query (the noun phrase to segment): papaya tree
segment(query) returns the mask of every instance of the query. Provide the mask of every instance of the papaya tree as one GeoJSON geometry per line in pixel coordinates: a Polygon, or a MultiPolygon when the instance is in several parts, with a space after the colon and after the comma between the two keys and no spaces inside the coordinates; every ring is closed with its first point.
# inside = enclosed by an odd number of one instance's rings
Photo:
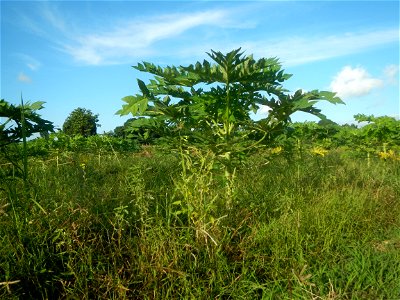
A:
{"type": "Polygon", "coordinates": [[[21,103],[21,105],[14,105],[1,98],[0,103],[0,118],[2,118],[0,125],[0,148],[4,147],[10,144],[22,141],[23,137],[29,137],[36,133],[44,135],[54,130],[53,123],[47,120],[41,118],[37,111],[42,109],[44,102],[40,101],[34,102],[21,103]]]}
{"type": "MultiPolygon", "coordinates": [[[[222,163],[225,169],[225,173],[228,179],[232,176],[235,166],[234,162],[249,149],[253,149],[272,133],[283,129],[290,120],[291,115],[297,111],[301,111],[315,115],[323,119],[327,118],[314,105],[319,101],[324,100],[335,104],[344,102],[332,92],[314,90],[309,92],[298,90],[293,94],[283,87],[283,82],[293,76],[284,72],[278,58],[266,58],[254,59],[252,55],[244,55],[240,48],[225,54],[212,50],[207,54],[210,59],[187,66],[169,66],[163,67],[147,62],[140,63],[133,68],[151,74],[155,76],[147,84],[137,78],[140,93],[123,98],[124,104],[117,114],[123,115],[132,114],[142,127],[146,122],[164,130],[171,138],[180,137],[182,141],[198,144],[212,150],[222,163]],[[251,119],[251,112],[256,113],[263,106],[268,106],[270,110],[269,114],[263,119],[256,122],[251,119]],[[250,139],[249,135],[256,136],[256,140],[250,139]]],[[[131,121],[130,125],[134,127],[135,121],[131,121]]]]}
{"type": "MultiPolygon", "coordinates": [[[[291,115],[297,111],[301,111],[315,115],[323,119],[327,118],[314,105],[319,101],[324,100],[335,104],[344,102],[332,92],[314,90],[309,92],[299,90],[292,94],[282,86],[283,82],[293,76],[284,72],[278,58],[262,58],[257,60],[251,55],[245,56],[240,48],[225,54],[211,50],[208,54],[211,61],[206,60],[187,66],[173,66],[161,67],[148,62],[139,63],[134,69],[153,74],[154,78],[147,84],[138,78],[139,94],[123,98],[124,104],[117,114],[123,115],[132,114],[141,125],[146,122],[155,126],[160,124],[169,129],[171,137],[175,135],[188,136],[190,141],[199,142],[213,150],[216,154],[227,157],[229,162],[229,156],[253,146],[252,141],[246,138],[251,131],[261,133],[257,142],[263,139],[273,131],[283,128],[290,120],[291,115]],[[265,118],[256,122],[251,119],[251,112],[256,113],[262,105],[268,106],[271,110],[265,118]]],[[[135,120],[130,123],[134,127],[135,120]]]]}
{"type": "Polygon", "coordinates": [[[356,114],[358,115],[353,116],[358,123],[364,122],[368,123],[361,128],[361,135],[364,142],[371,145],[376,146],[381,146],[384,144],[400,146],[400,121],[395,119],[394,117],[386,116],[382,116],[376,117],[373,115],[356,114]]]}
{"type": "Polygon", "coordinates": [[[384,153],[386,153],[388,149],[392,151],[400,149],[400,121],[393,117],[387,116],[380,116],[376,117],[373,115],[358,114],[353,116],[358,123],[364,123],[364,125],[357,129],[356,141],[354,141],[352,146],[357,149],[362,153],[366,153],[368,159],[372,153],[376,152],[380,149],[384,153]]]}
{"type": "MultiPolygon", "coordinates": [[[[321,100],[325,100],[335,104],[343,102],[331,92],[314,90],[309,92],[297,90],[293,95],[281,85],[293,75],[285,73],[277,58],[263,58],[255,60],[252,55],[246,56],[240,48],[225,54],[211,50],[208,54],[212,62],[206,60],[187,66],[173,66],[161,67],[148,62],[139,63],[134,69],[153,74],[154,78],[147,84],[138,78],[139,94],[122,98],[126,104],[116,113],[122,115],[132,114],[141,125],[146,123],[168,128],[170,136],[188,136],[192,142],[199,142],[211,149],[217,154],[229,158],[231,154],[238,153],[253,146],[252,141],[246,138],[250,132],[257,132],[261,134],[256,142],[260,141],[273,132],[283,128],[290,120],[290,116],[297,111],[301,111],[315,115],[323,119],[327,118],[314,105],[321,100]],[[271,109],[269,113],[264,119],[256,122],[251,119],[251,112],[256,113],[263,104],[271,109]]],[[[134,127],[135,121],[129,123],[134,127]]]]}
{"type": "Polygon", "coordinates": [[[43,108],[44,101],[31,102],[24,103],[24,102],[21,96],[21,105],[14,105],[3,99],[0,100],[0,149],[2,156],[18,170],[22,173],[24,180],[27,178],[27,154],[26,139],[36,133],[46,135],[50,132],[54,131],[53,123],[42,118],[37,112],[39,110],[43,108]],[[19,151],[18,147],[20,142],[22,142],[22,151],[19,151]],[[19,163],[18,163],[22,158],[22,168],[19,163]]]}

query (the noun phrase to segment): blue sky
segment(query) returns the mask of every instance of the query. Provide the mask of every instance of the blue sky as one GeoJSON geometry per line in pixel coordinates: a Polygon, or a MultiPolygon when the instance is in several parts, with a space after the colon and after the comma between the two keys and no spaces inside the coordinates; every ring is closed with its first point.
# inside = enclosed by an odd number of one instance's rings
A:
{"type": "MultiPolygon", "coordinates": [[[[25,100],[47,102],[40,114],[60,128],[71,111],[78,107],[86,108],[99,115],[99,133],[112,130],[127,120],[114,114],[124,104],[121,100],[124,96],[136,94],[138,90],[136,79],[149,80],[149,76],[130,67],[142,61],[149,61],[159,65],[187,65],[206,58],[210,49],[225,52],[241,47],[248,54],[254,54],[254,58],[269,57],[278,57],[284,69],[294,75],[283,86],[293,91],[300,88],[307,90],[317,89],[336,91],[347,105],[318,104],[324,113],[335,122],[348,123],[353,121],[353,115],[357,113],[399,116],[399,1],[173,1],[44,1],[1,1],[1,98],[13,103],[19,103],[21,92],[25,100]]],[[[310,115],[295,114],[293,121],[318,120],[310,115]]],[[[263,107],[259,112],[259,117],[267,111],[263,107]]]]}

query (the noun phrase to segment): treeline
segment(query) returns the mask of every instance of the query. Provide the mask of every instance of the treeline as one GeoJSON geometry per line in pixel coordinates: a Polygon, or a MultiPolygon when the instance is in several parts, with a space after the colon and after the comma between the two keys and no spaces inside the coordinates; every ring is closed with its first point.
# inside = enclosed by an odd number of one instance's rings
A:
{"type": "MultiPolygon", "coordinates": [[[[138,151],[141,145],[169,145],[172,133],[183,136],[187,133],[172,124],[163,124],[144,122],[137,122],[142,118],[132,118],[128,120],[121,126],[117,126],[113,131],[98,135],[95,127],[99,127],[97,115],[86,109],[80,108],[75,109],[66,120],[62,129],[56,132],[50,121],[41,119],[35,111],[42,108],[42,103],[25,104],[25,119],[21,121],[21,107],[13,106],[2,99],[2,117],[9,117],[14,124],[3,123],[1,128],[1,149],[12,143],[15,147],[22,139],[24,126],[26,137],[39,133],[40,137],[30,140],[26,143],[28,156],[45,156],[67,152],[104,154],[118,152],[127,152],[138,151]]],[[[354,116],[356,123],[340,125],[332,121],[325,119],[318,122],[300,122],[288,123],[286,127],[270,133],[263,141],[261,146],[268,147],[282,147],[282,151],[291,152],[304,148],[317,146],[325,149],[346,148],[363,153],[384,152],[391,150],[400,151],[400,120],[393,117],[385,116],[376,117],[359,114],[354,116]]],[[[247,133],[243,130],[237,132],[256,141],[261,138],[256,134],[247,133]]],[[[193,129],[189,134],[196,134],[193,129]]]]}
{"type": "MultiPolygon", "coordinates": [[[[287,127],[278,132],[272,133],[270,138],[265,139],[264,145],[274,147],[280,146],[289,151],[292,147],[298,147],[301,145],[320,146],[329,149],[340,147],[347,147],[358,150],[370,152],[383,147],[398,149],[400,145],[400,120],[393,117],[385,116],[377,117],[358,114],[354,116],[356,123],[340,125],[330,120],[322,120],[318,122],[299,122],[289,123],[287,127]]],[[[139,144],[164,144],[163,133],[166,129],[164,127],[162,132],[158,127],[142,126],[138,127],[133,118],[126,121],[124,125],[117,127],[107,135],[127,140],[135,140],[139,144]]],[[[257,135],[252,137],[257,140],[257,135]]]]}
{"type": "Polygon", "coordinates": [[[70,136],[61,131],[56,133],[52,133],[46,137],[40,137],[30,141],[27,143],[28,149],[28,154],[31,156],[46,156],[68,152],[82,153],[101,154],[108,154],[130,152],[138,151],[140,148],[140,144],[135,139],[121,138],[108,135],[93,135],[86,137],[79,135],[70,136]]]}
{"type": "MultiPolygon", "coordinates": [[[[363,153],[373,153],[392,149],[396,151],[400,150],[400,121],[392,117],[384,116],[379,117],[360,115],[354,117],[360,124],[348,124],[340,125],[331,121],[317,122],[296,122],[291,124],[271,140],[265,139],[264,147],[280,147],[288,153],[302,148],[319,147],[326,149],[345,148],[363,153]]],[[[69,135],[61,131],[28,141],[28,153],[32,156],[43,156],[66,152],[91,153],[96,154],[100,153],[104,154],[116,152],[129,152],[138,151],[141,145],[154,145],[167,146],[168,140],[164,139],[160,131],[146,127],[129,127],[129,119],[124,126],[117,127],[114,131],[103,134],[90,135],[86,137],[82,135],[69,135]]]]}
{"type": "MultiPolygon", "coordinates": [[[[393,117],[385,116],[376,117],[358,114],[354,117],[358,124],[348,124],[340,125],[332,121],[326,120],[318,122],[297,122],[291,123],[278,133],[274,133],[270,139],[266,138],[261,146],[269,148],[280,147],[288,154],[299,150],[314,147],[321,147],[328,150],[338,148],[353,150],[362,154],[393,150],[400,151],[400,121],[393,117]]],[[[65,152],[70,152],[100,154],[108,154],[138,151],[142,145],[150,145],[169,146],[170,132],[165,137],[159,128],[146,126],[140,127],[130,125],[133,119],[129,119],[123,126],[118,126],[111,132],[86,136],[79,134],[68,134],[62,130],[27,141],[28,156],[49,156],[65,152]]],[[[163,127],[163,132],[178,129],[163,127]]],[[[257,141],[257,136],[252,137],[257,141]]]]}
{"type": "Polygon", "coordinates": [[[297,143],[317,145],[329,149],[341,147],[345,147],[354,150],[369,152],[373,152],[377,150],[392,149],[399,149],[400,143],[400,121],[392,117],[386,116],[375,117],[359,114],[354,116],[358,124],[351,124],[339,125],[331,121],[295,123],[291,124],[286,130],[286,134],[282,134],[275,142],[287,147],[297,143]]]}

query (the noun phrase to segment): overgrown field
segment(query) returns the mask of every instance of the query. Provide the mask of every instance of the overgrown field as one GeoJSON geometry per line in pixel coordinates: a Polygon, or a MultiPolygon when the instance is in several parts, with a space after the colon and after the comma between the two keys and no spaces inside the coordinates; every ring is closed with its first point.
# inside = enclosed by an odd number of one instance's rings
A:
{"type": "Polygon", "coordinates": [[[380,299],[400,299],[400,160],[367,159],[350,155],[350,151],[332,150],[325,155],[305,153],[301,156],[291,157],[261,151],[245,159],[228,184],[213,154],[192,149],[182,153],[166,153],[152,147],[138,153],[103,156],[73,153],[57,158],[30,158],[28,185],[16,177],[9,177],[0,186],[0,297],[6,299],[380,299]]]}

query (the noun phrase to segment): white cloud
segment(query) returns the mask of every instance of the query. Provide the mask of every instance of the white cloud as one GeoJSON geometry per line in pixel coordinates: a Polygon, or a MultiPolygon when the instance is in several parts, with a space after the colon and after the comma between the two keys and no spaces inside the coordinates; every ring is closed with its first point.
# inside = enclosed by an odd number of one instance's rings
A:
{"type": "Polygon", "coordinates": [[[256,113],[251,112],[250,115],[253,120],[259,120],[267,117],[268,116],[271,109],[269,106],[265,105],[259,105],[259,108],[256,113]]]}
{"type": "Polygon", "coordinates": [[[20,81],[26,83],[30,83],[32,82],[31,78],[22,72],[20,73],[19,73],[18,77],[18,81],[20,81]]]}
{"type": "Polygon", "coordinates": [[[346,32],[328,35],[319,34],[317,28],[314,34],[306,33],[299,35],[285,36],[273,38],[265,35],[267,23],[251,18],[258,6],[251,5],[181,13],[168,13],[155,16],[144,16],[126,20],[107,18],[101,23],[85,22],[88,26],[79,26],[77,17],[55,6],[46,1],[41,12],[42,24],[47,24],[44,28],[28,19],[26,23],[36,33],[45,36],[76,61],[89,65],[94,65],[130,63],[139,59],[146,59],[156,56],[184,58],[194,58],[204,57],[204,52],[212,49],[225,52],[240,47],[245,51],[259,57],[278,56],[285,67],[305,64],[361,52],[376,47],[399,41],[399,35],[398,28],[390,28],[378,30],[346,32]],[[192,29],[206,29],[200,33],[192,29]]]}
{"type": "Polygon", "coordinates": [[[359,97],[365,95],[369,93],[373,90],[379,88],[383,86],[383,80],[376,78],[371,77],[366,70],[360,67],[353,68],[350,66],[345,66],[334,78],[330,85],[331,90],[337,93],[338,96],[343,98],[354,97],[359,97]]]}
{"type": "Polygon", "coordinates": [[[70,42],[64,45],[64,50],[76,60],[88,64],[93,65],[114,63],[128,57],[138,57],[142,55],[148,55],[155,52],[153,46],[156,42],[176,37],[193,28],[206,25],[221,26],[226,26],[225,18],[227,13],[221,10],[215,10],[185,14],[173,14],[160,16],[151,20],[141,21],[132,21],[121,25],[108,32],[100,33],[95,33],[77,37],[75,41],[70,42]]]}
{"type": "Polygon", "coordinates": [[[271,108],[269,106],[265,105],[260,105],[260,107],[258,111],[257,110],[257,114],[264,115],[268,115],[271,110],[271,108]]]}

